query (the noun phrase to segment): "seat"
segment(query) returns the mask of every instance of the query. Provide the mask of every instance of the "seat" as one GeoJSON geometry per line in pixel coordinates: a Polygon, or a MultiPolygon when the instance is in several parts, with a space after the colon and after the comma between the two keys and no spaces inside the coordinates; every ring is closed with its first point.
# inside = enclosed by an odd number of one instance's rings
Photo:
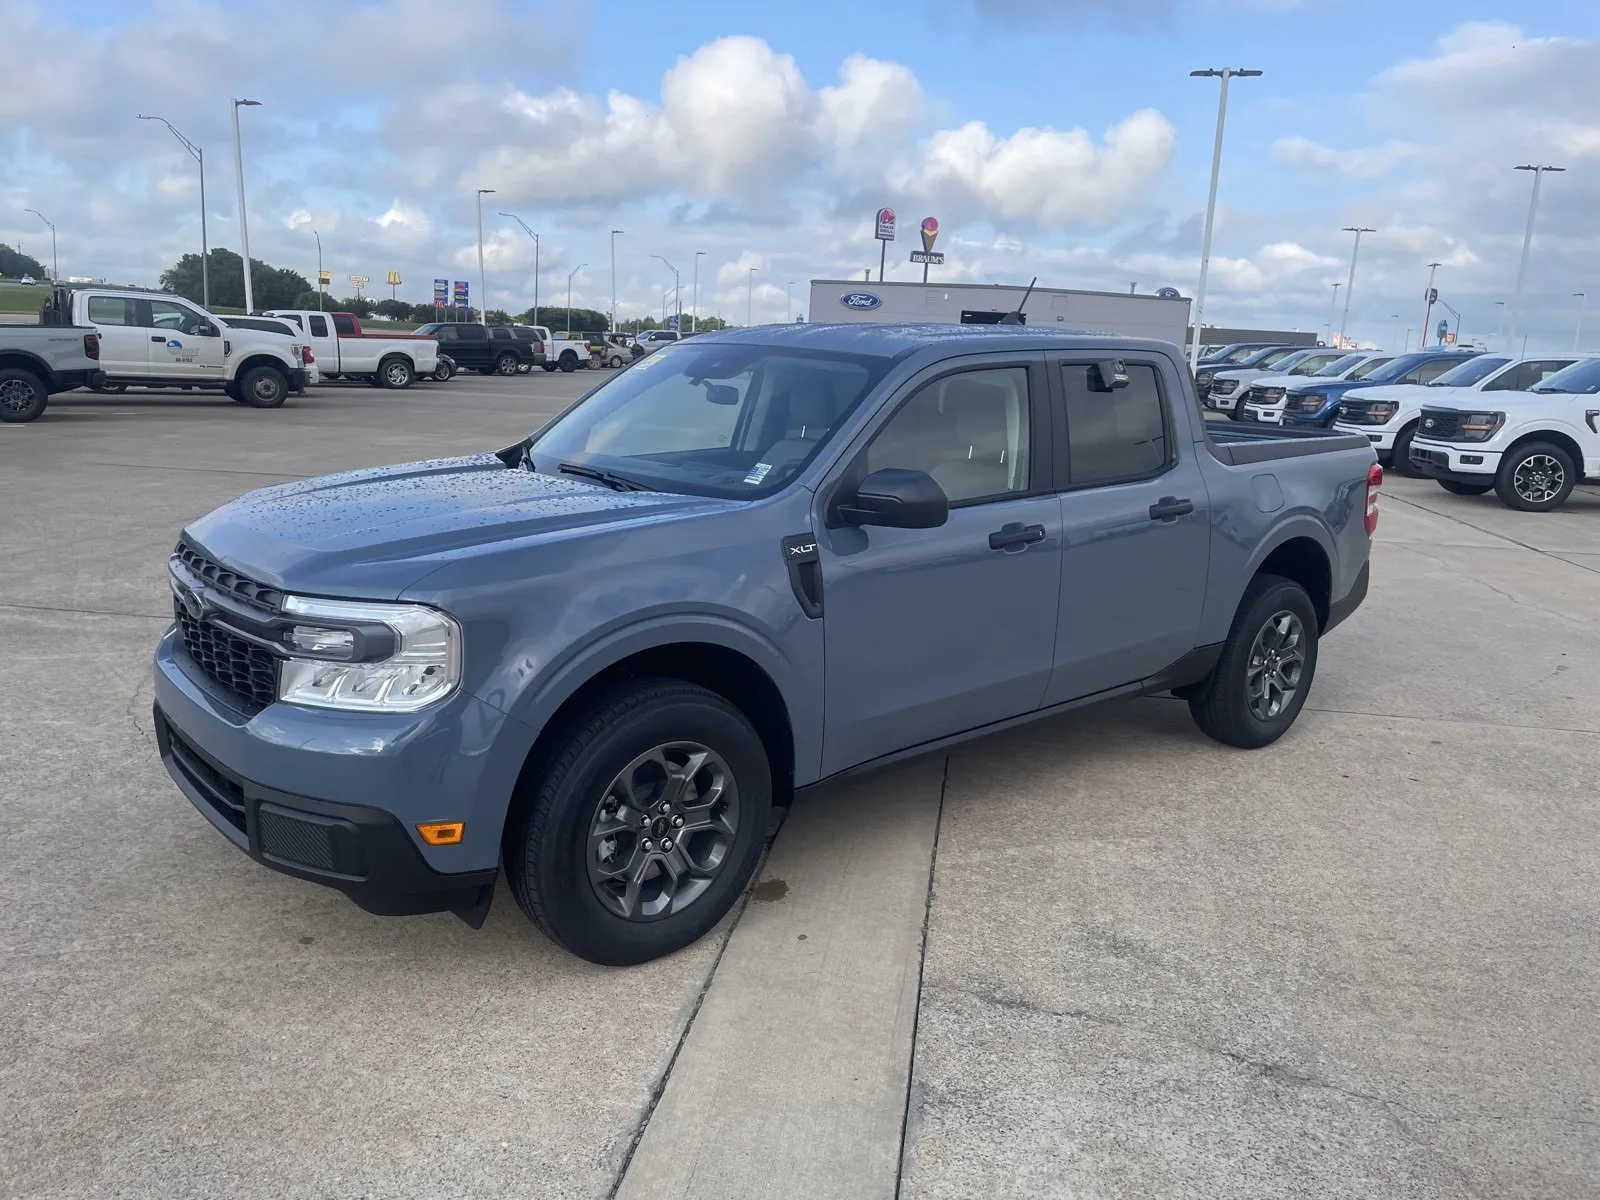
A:
{"type": "Polygon", "coordinates": [[[1011,490],[1011,465],[1008,461],[1008,418],[1009,392],[998,384],[957,376],[948,382],[943,399],[943,446],[959,453],[936,465],[930,473],[952,502],[1002,494],[1011,490]]]}
{"type": "Polygon", "coordinates": [[[782,418],[784,435],[769,448],[762,460],[774,469],[803,460],[828,433],[837,417],[837,403],[831,373],[806,366],[789,370],[789,378],[775,397],[775,405],[782,418]]]}

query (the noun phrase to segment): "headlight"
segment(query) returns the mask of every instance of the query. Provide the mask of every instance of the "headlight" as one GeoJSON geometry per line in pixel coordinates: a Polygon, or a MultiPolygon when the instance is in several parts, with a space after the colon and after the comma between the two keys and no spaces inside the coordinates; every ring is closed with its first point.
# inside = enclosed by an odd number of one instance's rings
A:
{"type": "Polygon", "coordinates": [[[1378,402],[1370,405],[1366,413],[1367,422],[1374,424],[1383,424],[1388,422],[1398,410],[1398,406],[1390,402],[1378,402]]]}
{"type": "Polygon", "coordinates": [[[1458,437],[1462,442],[1481,442],[1489,440],[1503,425],[1506,417],[1502,412],[1481,412],[1463,415],[1458,437]]]}
{"type": "Polygon", "coordinates": [[[286,636],[291,656],[281,665],[278,698],[284,702],[354,711],[413,712],[453,693],[460,681],[461,633],[458,623],[443,613],[418,605],[326,600],[288,596],[283,602],[284,613],[302,619],[286,636]]]}
{"type": "Polygon", "coordinates": [[[1267,401],[1274,401],[1281,400],[1285,394],[1285,387],[1268,387],[1262,390],[1262,398],[1267,401]]]}

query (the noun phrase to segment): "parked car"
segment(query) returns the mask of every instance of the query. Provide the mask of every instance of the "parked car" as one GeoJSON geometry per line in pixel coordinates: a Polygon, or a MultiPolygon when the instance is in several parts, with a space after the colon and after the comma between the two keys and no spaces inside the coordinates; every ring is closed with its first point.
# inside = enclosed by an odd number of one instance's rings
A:
{"type": "Polygon", "coordinates": [[[1253,379],[1290,369],[1301,356],[1314,352],[1303,347],[1277,347],[1260,351],[1248,357],[1236,366],[1218,366],[1210,368],[1211,382],[1202,399],[1205,407],[1233,416],[1245,388],[1253,379]]]}
{"type": "MultiPolygon", "coordinates": [[[[279,319],[263,317],[251,317],[228,315],[214,318],[225,331],[246,330],[275,335],[292,343],[305,341],[303,334],[290,322],[279,319]]],[[[313,350],[307,345],[302,345],[302,356],[306,370],[306,387],[316,386],[321,380],[320,368],[313,350]]]]}
{"type": "Polygon", "coordinates": [[[311,345],[323,374],[328,377],[364,380],[372,385],[393,389],[406,389],[420,375],[431,375],[437,367],[438,342],[434,337],[414,335],[366,334],[355,314],[305,310],[268,310],[265,315],[289,321],[303,331],[302,335],[311,345]]]}
{"type": "Polygon", "coordinates": [[[461,322],[423,324],[416,332],[435,339],[440,349],[451,357],[459,370],[475,370],[483,374],[514,375],[520,363],[534,361],[535,350],[530,342],[515,337],[493,338],[489,327],[479,323],[461,322]]]}
{"type": "Polygon", "coordinates": [[[613,376],[539,431],[498,452],[302,480],[247,495],[188,525],[169,561],[176,622],[155,651],[154,722],[161,755],[176,785],[231,843],[270,868],[336,887],[374,913],[454,912],[476,926],[485,919],[502,861],[519,904],[559,945],[596,963],[637,963],[679,949],[717,925],[748,884],[767,834],[769,809],[799,789],[1108,697],[1177,691],[1204,732],[1228,746],[1265,747],[1290,728],[1312,687],[1322,638],[1364,600],[1382,474],[1364,437],[1205,424],[1180,351],[1160,342],[1023,327],[777,325],[710,334],[613,376]]]}
{"type": "Polygon", "coordinates": [[[36,279],[30,275],[24,275],[19,279],[19,283],[23,286],[36,286],[36,279]]]}
{"type": "Polygon", "coordinates": [[[1308,380],[1287,388],[1283,418],[1284,426],[1310,426],[1330,428],[1338,415],[1340,403],[1354,390],[1380,385],[1426,383],[1477,355],[1477,351],[1448,351],[1428,350],[1399,355],[1361,380],[1308,380]]]}
{"type": "Polygon", "coordinates": [[[1288,390],[1303,378],[1357,380],[1366,377],[1394,358],[1392,354],[1370,351],[1347,352],[1315,371],[1297,371],[1289,375],[1264,377],[1253,382],[1241,400],[1236,415],[1242,420],[1273,424],[1281,424],[1288,390]]]}
{"type": "Polygon", "coordinates": [[[537,336],[537,330],[530,326],[515,324],[502,326],[491,326],[489,330],[491,342],[501,342],[516,341],[526,353],[520,355],[516,368],[516,374],[527,374],[543,362],[543,343],[537,336]]]}
{"type": "Polygon", "coordinates": [[[1270,350],[1286,350],[1301,349],[1305,347],[1286,347],[1279,345],[1236,344],[1221,348],[1217,354],[1199,361],[1194,372],[1195,384],[1203,404],[1206,400],[1214,377],[1217,371],[1241,365],[1247,360],[1270,350]]]}
{"type": "Polygon", "coordinates": [[[683,335],[674,330],[657,329],[643,331],[638,335],[637,344],[648,354],[666,345],[682,340],[683,335]]]}
{"type": "Polygon", "coordinates": [[[46,409],[49,396],[80,387],[96,385],[103,381],[98,333],[90,327],[0,325],[0,422],[23,423],[37,419],[46,409]]]}
{"type": "Polygon", "coordinates": [[[1456,495],[1482,495],[1493,489],[1504,505],[1524,512],[1547,512],[1564,504],[1579,480],[1600,482],[1600,358],[1585,357],[1522,392],[1503,392],[1472,401],[1457,393],[1445,405],[1424,404],[1410,451],[1412,465],[1456,495]]]}
{"type": "Polygon", "coordinates": [[[438,362],[436,368],[429,377],[436,382],[446,382],[455,376],[457,369],[456,365],[453,359],[441,352],[438,356],[438,362]]]}
{"type": "Polygon", "coordinates": [[[644,351],[636,346],[634,339],[624,334],[606,334],[605,339],[604,359],[606,367],[619,368],[631,362],[636,358],[643,356],[644,351]]]}
{"type": "Polygon", "coordinates": [[[1577,355],[1515,359],[1506,355],[1481,354],[1452,367],[1427,383],[1361,387],[1347,394],[1340,402],[1333,428],[1369,437],[1382,462],[1403,474],[1414,474],[1408,452],[1424,407],[1478,403],[1473,393],[1521,392],[1575,363],[1577,355]]]}
{"type": "Polygon", "coordinates": [[[179,296],[130,289],[54,287],[42,311],[41,323],[48,326],[92,326],[99,335],[103,390],[122,391],[129,386],[219,389],[242,404],[260,408],[279,407],[292,392],[303,392],[310,379],[304,343],[245,328],[224,330],[218,318],[179,296]]]}
{"type": "Polygon", "coordinates": [[[545,326],[531,326],[543,348],[544,355],[543,368],[547,371],[559,370],[570,372],[590,365],[594,359],[585,336],[569,332],[555,333],[545,326]]]}
{"type": "Polygon", "coordinates": [[[1221,379],[1236,379],[1238,384],[1231,397],[1234,402],[1231,415],[1236,419],[1241,418],[1245,403],[1259,385],[1264,392],[1276,389],[1280,395],[1283,383],[1297,378],[1311,376],[1323,368],[1347,356],[1346,352],[1321,348],[1305,348],[1280,360],[1276,366],[1266,368],[1229,370],[1215,375],[1213,387],[1221,379]]]}

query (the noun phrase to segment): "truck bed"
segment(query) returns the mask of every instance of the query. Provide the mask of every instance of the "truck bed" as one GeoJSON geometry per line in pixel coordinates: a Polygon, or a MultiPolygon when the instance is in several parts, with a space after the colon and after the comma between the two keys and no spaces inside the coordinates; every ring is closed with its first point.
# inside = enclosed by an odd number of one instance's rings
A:
{"type": "Polygon", "coordinates": [[[1208,441],[1217,458],[1231,465],[1241,465],[1349,450],[1370,450],[1370,441],[1363,435],[1312,427],[1288,428],[1280,426],[1243,425],[1232,421],[1206,421],[1205,427],[1208,441]]]}

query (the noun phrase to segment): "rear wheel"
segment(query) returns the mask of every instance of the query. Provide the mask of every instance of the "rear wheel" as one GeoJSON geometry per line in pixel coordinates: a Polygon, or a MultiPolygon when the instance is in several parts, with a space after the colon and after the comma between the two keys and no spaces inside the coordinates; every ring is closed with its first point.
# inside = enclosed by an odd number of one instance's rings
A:
{"type": "Polygon", "coordinates": [[[533,363],[531,362],[519,362],[516,369],[516,373],[520,375],[530,374],[533,368],[533,363]]]}
{"type": "Polygon", "coordinates": [[[607,365],[612,368],[620,368],[623,364],[623,358],[618,354],[612,354],[607,361],[607,365]]]}
{"type": "Polygon", "coordinates": [[[289,393],[288,380],[280,370],[267,366],[258,366],[247,371],[237,385],[239,394],[245,404],[257,408],[274,408],[283,405],[289,393]]]}
{"type": "Polygon", "coordinates": [[[452,378],[455,373],[454,363],[441,358],[432,373],[432,378],[438,382],[446,382],[452,378]]]}
{"type": "Polygon", "coordinates": [[[562,372],[566,373],[570,373],[576,370],[578,366],[578,359],[576,354],[570,350],[562,353],[559,359],[559,367],[562,372]]]}
{"type": "Polygon", "coordinates": [[[1450,480],[1437,480],[1440,486],[1449,493],[1462,496],[1478,496],[1486,494],[1495,486],[1491,483],[1468,483],[1450,480]]]}
{"type": "Polygon", "coordinates": [[[127,388],[127,384],[102,384],[89,389],[95,392],[103,394],[122,394],[126,392],[127,388]]]}
{"type": "Polygon", "coordinates": [[[541,365],[543,370],[547,372],[554,372],[557,368],[554,363],[546,362],[541,365]]]}
{"type": "Polygon", "coordinates": [[[48,402],[48,389],[42,380],[34,373],[19,367],[0,368],[0,421],[8,423],[25,423],[36,419],[44,412],[48,402]]]}
{"type": "Polygon", "coordinates": [[[496,374],[503,376],[509,376],[516,373],[518,364],[517,357],[513,354],[508,352],[500,355],[496,360],[494,368],[496,374]]]}
{"type": "Polygon", "coordinates": [[[412,385],[414,374],[411,364],[403,358],[395,357],[380,363],[379,378],[383,387],[394,390],[402,390],[412,385]]]}
{"type": "Polygon", "coordinates": [[[1210,677],[1186,696],[1194,720],[1203,733],[1229,746],[1254,749],[1270,744],[1288,730],[1303,707],[1316,670],[1319,624],[1309,596],[1297,582],[1265,573],[1252,580],[1241,601],[1222,653],[1210,677]]]}
{"type": "Polygon", "coordinates": [[[1504,504],[1519,511],[1540,512],[1553,510],[1566,501],[1577,481],[1577,470],[1572,458],[1564,448],[1553,443],[1536,441],[1522,444],[1503,455],[1495,483],[1495,490],[1504,504]]]}
{"type": "Polygon", "coordinates": [[[551,939],[578,956],[607,966],[639,963],[679,950],[712,929],[738,899],[753,872],[763,843],[771,804],[770,769],[761,740],[744,715],[718,695],[696,685],[674,680],[632,681],[603,696],[565,728],[540,769],[530,772],[521,784],[503,846],[508,879],[522,909],[551,939]]]}

